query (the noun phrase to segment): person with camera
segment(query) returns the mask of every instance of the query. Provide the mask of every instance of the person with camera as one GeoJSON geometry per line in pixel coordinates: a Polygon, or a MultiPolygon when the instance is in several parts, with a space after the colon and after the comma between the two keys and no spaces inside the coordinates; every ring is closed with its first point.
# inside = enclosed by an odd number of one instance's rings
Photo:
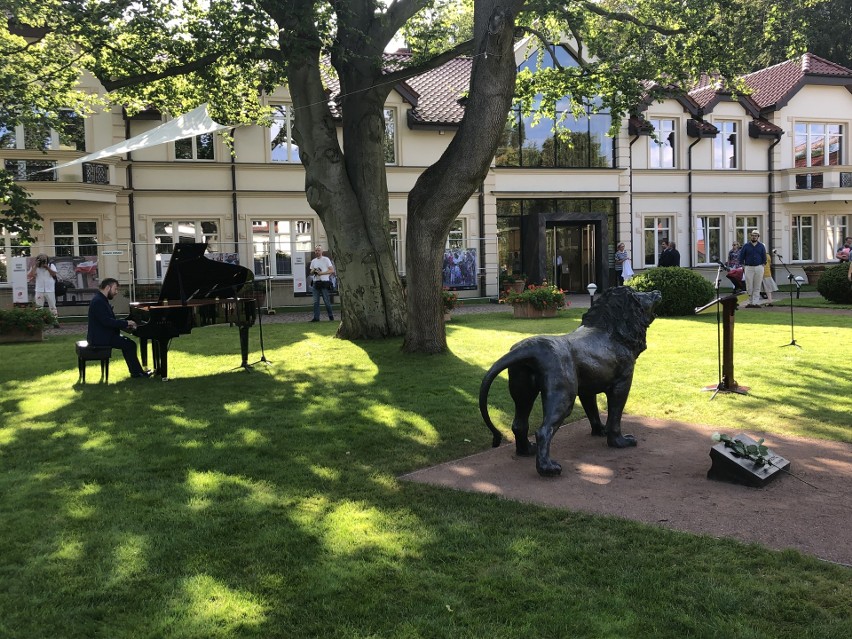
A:
{"type": "Polygon", "coordinates": [[[135,329],[137,325],[133,320],[117,319],[110,301],[114,299],[118,292],[119,285],[117,280],[113,278],[104,278],[99,285],[99,289],[94,295],[89,306],[87,340],[90,346],[107,346],[121,350],[129,371],[132,378],[148,378],[152,376],[152,372],[143,370],[138,358],[136,342],[120,334],[121,330],[135,329]]]}
{"type": "Polygon", "coordinates": [[[58,273],[55,265],[50,263],[47,255],[42,253],[37,256],[35,265],[31,268],[28,278],[35,283],[35,304],[39,309],[43,308],[46,300],[50,310],[54,317],[54,328],[59,328],[58,313],[56,302],[56,284],[58,273]]]}
{"type": "Polygon", "coordinates": [[[310,322],[316,322],[320,321],[320,297],[322,297],[330,322],[334,320],[330,297],[332,286],[331,278],[335,271],[332,261],[327,257],[323,255],[323,246],[317,245],[314,250],[315,256],[310,263],[309,269],[312,276],[313,300],[313,318],[310,322]]]}

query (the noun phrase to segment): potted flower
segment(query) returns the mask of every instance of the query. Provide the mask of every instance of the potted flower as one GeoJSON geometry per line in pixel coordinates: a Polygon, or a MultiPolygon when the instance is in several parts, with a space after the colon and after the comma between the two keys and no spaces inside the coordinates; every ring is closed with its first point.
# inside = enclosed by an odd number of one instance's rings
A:
{"type": "Polygon", "coordinates": [[[31,306],[0,310],[0,342],[42,341],[44,325],[53,325],[55,320],[52,314],[48,309],[31,306]]]}
{"type": "Polygon", "coordinates": [[[515,317],[554,317],[558,309],[566,305],[563,290],[553,285],[545,283],[541,285],[531,285],[521,292],[510,292],[506,299],[508,303],[512,304],[515,317]]]}
{"type": "Polygon", "coordinates": [[[512,274],[507,272],[500,274],[500,285],[502,290],[508,292],[512,290],[519,293],[524,290],[526,278],[526,274],[518,273],[512,274]]]}
{"type": "Polygon", "coordinates": [[[826,264],[807,264],[802,267],[808,278],[808,283],[812,285],[816,285],[822,275],[825,271],[827,266],[826,264]]]}
{"type": "Polygon", "coordinates": [[[444,287],[442,291],[442,296],[444,315],[444,320],[448,322],[451,316],[451,311],[455,308],[458,303],[458,294],[446,287],[444,287]]]}

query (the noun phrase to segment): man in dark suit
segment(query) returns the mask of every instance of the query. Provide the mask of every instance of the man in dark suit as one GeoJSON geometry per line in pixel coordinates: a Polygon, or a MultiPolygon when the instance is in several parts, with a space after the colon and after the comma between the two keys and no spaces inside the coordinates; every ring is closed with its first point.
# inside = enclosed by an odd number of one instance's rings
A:
{"type": "Polygon", "coordinates": [[[659,267],[665,267],[680,266],[680,254],[676,249],[674,243],[663,240],[661,243],[662,250],[659,257],[658,264],[659,267]]]}
{"type": "Polygon", "coordinates": [[[151,376],[150,372],[143,370],[137,356],[137,346],[134,341],[120,334],[121,330],[133,329],[137,326],[133,320],[117,320],[110,301],[118,294],[118,281],[113,278],[106,278],[100,282],[99,289],[95,294],[89,306],[87,341],[91,346],[107,346],[121,350],[132,378],[147,378],[151,376]]]}

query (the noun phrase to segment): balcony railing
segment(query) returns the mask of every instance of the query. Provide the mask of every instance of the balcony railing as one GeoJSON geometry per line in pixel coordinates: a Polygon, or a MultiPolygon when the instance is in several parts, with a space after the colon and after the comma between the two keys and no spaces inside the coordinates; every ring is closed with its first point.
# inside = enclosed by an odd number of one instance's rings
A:
{"type": "Polygon", "coordinates": [[[819,189],[823,188],[823,173],[808,173],[806,174],[800,174],[795,176],[796,182],[796,190],[802,190],[819,189]]]}
{"type": "Polygon", "coordinates": [[[90,184],[109,184],[109,169],[108,165],[95,163],[82,163],[83,174],[83,182],[90,184]]]}
{"type": "Polygon", "coordinates": [[[53,169],[56,165],[56,161],[36,160],[4,160],[4,166],[5,170],[13,175],[13,179],[17,181],[56,181],[56,171],[43,171],[46,169],[53,169]]]}
{"type": "Polygon", "coordinates": [[[840,188],[852,188],[852,172],[840,172],[840,188]]]}

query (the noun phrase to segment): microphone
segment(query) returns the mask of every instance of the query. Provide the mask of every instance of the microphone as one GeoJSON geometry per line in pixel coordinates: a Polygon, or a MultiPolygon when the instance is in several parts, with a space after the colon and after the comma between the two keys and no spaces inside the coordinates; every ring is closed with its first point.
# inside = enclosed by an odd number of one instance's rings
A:
{"type": "Polygon", "coordinates": [[[717,261],[717,264],[727,272],[731,271],[730,270],[730,268],[720,261],[717,261]]]}
{"type": "Polygon", "coordinates": [[[777,252],[777,250],[773,249],[772,252],[775,256],[781,259],[783,259],[783,256],[779,255],[777,252]]]}

